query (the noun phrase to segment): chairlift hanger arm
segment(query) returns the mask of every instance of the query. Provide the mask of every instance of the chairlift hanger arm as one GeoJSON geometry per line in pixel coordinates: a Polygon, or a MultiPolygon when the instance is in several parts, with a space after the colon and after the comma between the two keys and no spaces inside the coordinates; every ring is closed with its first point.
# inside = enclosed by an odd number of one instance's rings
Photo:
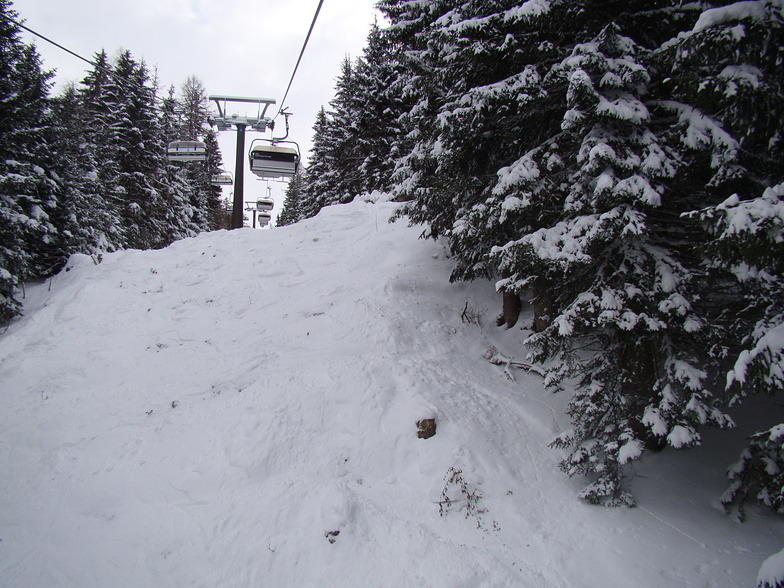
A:
{"type": "Polygon", "coordinates": [[[292,113],[288,112],[287,108],[280,111],[279,113],[284,115],[286,131],[285,135],[282,137],[272,137],[272,143],[275,144],[276,142],[283,141],[287,139],[289,134],[289,117],[292,113]]]}

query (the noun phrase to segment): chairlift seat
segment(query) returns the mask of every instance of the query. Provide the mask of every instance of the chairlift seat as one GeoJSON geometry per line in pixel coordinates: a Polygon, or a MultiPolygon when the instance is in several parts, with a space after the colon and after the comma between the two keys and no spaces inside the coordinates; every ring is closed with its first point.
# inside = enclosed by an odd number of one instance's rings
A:
{"type": "Polygon", "coordinates": [[[174,141],[169,144],[167,151],[167,156],[170,161],[181,162],[202,161],[206,160],[206,146],[204,142],[200,141],[174,141]]]}
{"type": "Polygon", "coordinates": [[[256,209],[259,211],[268,211],[273,209],[274,205],[274,200],[271,198],[259,198],[256,203],[256,209]]]}
{"type": "Polygon", "coordinates": [[[297,150],[293,148],[276,145],[260,145],[254,145],[250,152],[250,166],[252,173],[263,178],[290,178],[294,177],[297,171],[299,162],[299,154],[297,150]]]}
{"type": "Polygon", "coordinates": [[[271,214],[267,212],[258,212],[257,215],[257,219],[259,223],[260,226],[265,226],[269,224],[271,220],[271,214]]]}
{"type": "Polygon", "coordinates": [[[233,178],[231,172],[221,172],[212,176],[211,181],[212,185],[233,185],[233,178]]]}

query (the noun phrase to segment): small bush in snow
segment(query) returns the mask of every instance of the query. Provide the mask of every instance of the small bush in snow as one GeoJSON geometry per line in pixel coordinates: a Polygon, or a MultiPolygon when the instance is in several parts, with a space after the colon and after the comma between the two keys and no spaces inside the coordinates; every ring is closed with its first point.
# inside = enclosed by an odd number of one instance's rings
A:
{"type": "Polygon", "coordinates": [[[784,424],[779,424],[766,431],[752,435],[749,439],[749,444],[742,453],[739,460],[729,469],[728,474],[731,484],[720,500],[728,513],[736,506],[738,510],[738,517],[741,521],[745,518],[744,505],[751,498],[772,509],[779,514],[784,514],[784,424]]]}
{"type": "Polygon", "coordinates": [[[478,508],[478,503],[482,496],[476,488],[465,480],[462,475],[462,470],[451,467],[447,471],[445,478],[445,485],[442,491],[439,503],[439,512],[440,516],[445,516],[455,503],[459,503],[460,506],[464,511],[466,519],[471,515],[477,516],[485,510],[478,508]]]}

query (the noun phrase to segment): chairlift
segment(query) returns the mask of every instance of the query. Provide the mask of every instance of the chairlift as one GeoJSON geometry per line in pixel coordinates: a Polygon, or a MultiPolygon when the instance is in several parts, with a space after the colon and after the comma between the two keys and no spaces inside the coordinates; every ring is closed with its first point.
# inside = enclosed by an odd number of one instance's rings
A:
{"type": "Polygon", "coordinates": [[[181,162],[202,161],[206,160],[206,144],[201,141],[173,141],[168,145],[167,156],[170,161],[177,162],[181,162]]]}
{"type": "Polygon", "coordinates": [[[261,197],[256,202],[256,211],[268,211],[273,209],[274,205],[274,199],[266,197],[261,197]]]}
{"type": "Polygon", "coordinates": [[[217,186],[226,185],[233,185],[233,175],[229,172],[221,171],[217,174],[212,176],[211,181],[211,185],[217,186]]]}
{"type": "MultiPolygon", "coordinates": [[[[251,172],[262,178],[274,179],[279,178],[293,178],[298,170],[300,156],[298,147],[279,146],[280,141],[272,140],[270,145],[260,143],[252,145],[249,155],[251,172]]],[[[263,139],[254,139],[254,141],[263,141],[263,139]]],[[[296,143],[285,141],[296,145],[296,143]]]]}
{"type": "Polygon", "coordinates": [[[283,137],[274,137],[270,139],[254,139],[249,154],[251,172],[262,178],[272,179],[279,178],[292,178],[297,174],[300,158],[299,147],[295,142],[286,140],[289,133],[289,125],[288,118],[292,114],[283,109],[279,114],[283,114],[285,119],[286,133],[283,137]],[[269,141],[269,145],[261,143],[253,146],[256,141],[269,141]],[[295,147],[282,146],[281,143],[291,144],[295,147]]]}
{"type": "Polygon", "coordinates": [[[260,227],[266,226],[270,223],[271,219],[271,214],[268,212],[263,212],[259,211],[261,212],[257,212],[257,217],[260,227]]]}

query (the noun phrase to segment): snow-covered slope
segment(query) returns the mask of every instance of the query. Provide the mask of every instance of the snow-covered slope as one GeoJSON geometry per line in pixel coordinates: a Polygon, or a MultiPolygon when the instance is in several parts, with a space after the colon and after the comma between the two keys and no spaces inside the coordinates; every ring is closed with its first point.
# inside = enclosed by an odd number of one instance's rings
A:
{"type": "Polygon", "coordinates": [[[126,251],[105,256],[101,264],[82,256],[49,283],[27,287],[26,315],[0,337],[0,580],[3,587],[216,586],[466,587],[489,586],[573,587],[752,586],[761,562],[784,545],[781,521],[753,508],[742,526],[717,508],[714,501],[723,488],[723,469],[741,448],[742,433],[707,438],[706,448],[646,458],[632,482],[640,508],[613,510],[587,506],[574,498],[582,483],[558,472],[559,453],[546,446],[569,422],[562,410],[568,396],[544,392],[539,376],[517,371],[514,383],[481,356],[491,346],[519,356],[526,331],[497,329],[493,321],[499,303],[489,283],[449,284],[450,262],[438,244],[417,239],[420,229],[387,222],[395,204],[359,202],[324,209],[319,216],[290,227],[204,234],[159,251],[126,251]],[[430,439],[417,438],[416,420],[435,417],[438,433],[430,439]],[[485,315],[482,326],[460,320],[465,306],[485,315]]]}

